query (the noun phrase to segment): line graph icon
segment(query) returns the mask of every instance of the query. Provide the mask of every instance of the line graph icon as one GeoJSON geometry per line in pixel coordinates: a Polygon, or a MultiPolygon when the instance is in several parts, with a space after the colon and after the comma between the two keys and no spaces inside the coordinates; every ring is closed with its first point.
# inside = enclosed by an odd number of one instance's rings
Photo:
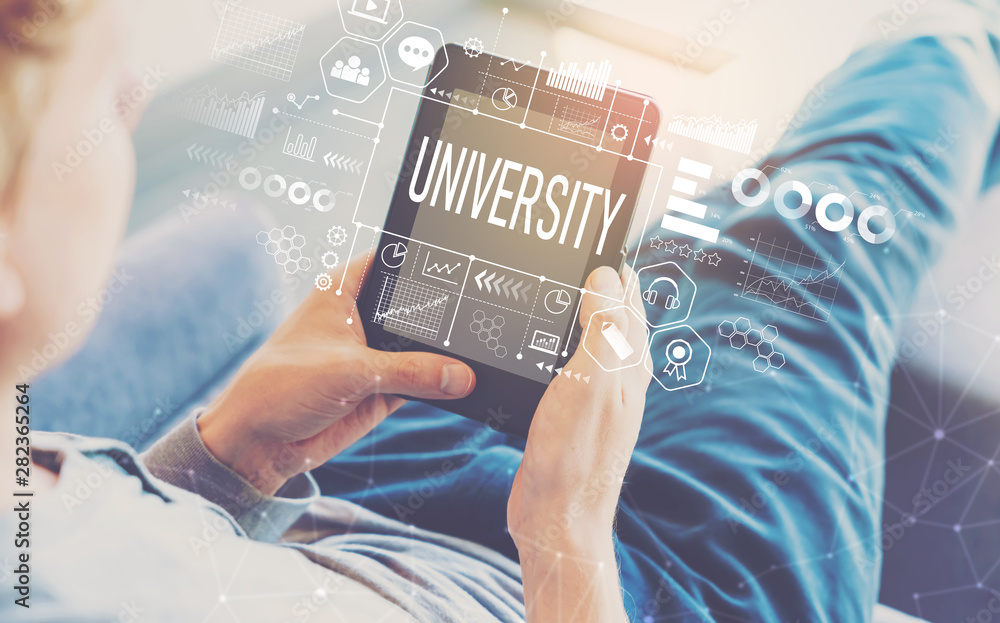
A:
{"type": "Polygon", "coordinates": [[[561,131],[581,137],[588,140],[593,140],[597,137],[603,117],[601,114],[595,114],[578,107],[567,105],[564,109],[558,128],[561,131]]]}
{"type": "Polygon", "coordinates": [[[383,273],[384,277],[376,309],[373,314],[373,321],[386,327],[430,340],[436,340],[451,295],[446,291],[409,279],[389,273],[383,273]]]}
{"type": "Polygon", "coordinates": [[[827,323],[831,315],[840,284],[844,263],[838,265],[820,258],[802,245],[796,250],[790,244],[782,245],[775,240],[771,242],[762,241],[758,238],[743,281],[742,297],[827,323]]]}
{"type": "Polygon", "coordinates": [[[439,261],[431,262],[431,253],[427,253],[421,274],[426,277],[444,282],[454,286],[458,286],[460,281],[460,277],[457,272],[462,266],[462,262],[458,261],[450,263],[439,261]]]}
{"type": "Polygon", "coordinates": [[[227,4],[213,49],[211,59],[233,66],[284,81],[290,80],[302,37],[305,25],[240,5],[227,4]]]}

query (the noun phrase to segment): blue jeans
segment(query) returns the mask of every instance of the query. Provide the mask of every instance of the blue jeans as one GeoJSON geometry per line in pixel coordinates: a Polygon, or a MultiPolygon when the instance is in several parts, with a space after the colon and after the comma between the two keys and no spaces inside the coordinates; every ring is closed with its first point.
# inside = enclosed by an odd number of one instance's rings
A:
{"type": "MultiPolygon", "coordinates": [[[[648,393],[643,427],[623,491],[615,533],[626,606],[633,620],[867,621],[878,596],[885,422],[891,372],[901,328],[898,320],[911,304],[919,279],[938,253],[965,207],[975,203],[988,178],[986,165],[997,136],[998,114],[983,98],[965,60],[970,52],[987,70],[996,68],[983,32],[968,36],[921,37],[863,47],[823,82],[828,99],[808,110],[810,119],[784,137],[760,168],[770,172],[772,188],[793,180],[835,185],[844,191],[879,192],[889,208],[923,213],[923,219],[899,218],[900,228],[890,243],[878,246],[803,227],[812,219],[786,220],[768,203],[759,208],[742,208],[724,188],[713,207],[726,217],[721,230],[738,243],[702,247],[723,257],[720,267],[689,261],[683,266],[700,287],[690,324],[708,341],[716,355],[705,383],[691,391],[668,394],[654,383],[648,393]],[[826,324],[733,294],[753,239],[778,241],[844,267],[832,315],[826,324]],[[781,370],[759,374],[748,352],[732,350],[716,329],[721,323],[741,318],[780,329],[776,345],[787,361],[781,370]]],[[[154,410],[156,397],[177,396],[177,407],[198,403],[268,331],[263,325],[236,353],[219,338],[273,288],[273,270],[253,241],[255,226],[200,228],[173,237],[204,246],[205,259],[197,266],[175,248],[146,252],[146,260],[132,263],[138,279],[148,272],[148,289],[127,291],[113,302],[86,349],[35,386],[33,400],[55,429],[117,437],[154,410]]],[[[506,530],[506,501],[524,444],[474,422],[421,404],[411,404],[315,473],[326,494],[351,500],[385,515],[490,546],[516,559],[516,552],[506,530]]],[[[654,353],[656,370],[667,366],[662,353],[654,353]]]]}

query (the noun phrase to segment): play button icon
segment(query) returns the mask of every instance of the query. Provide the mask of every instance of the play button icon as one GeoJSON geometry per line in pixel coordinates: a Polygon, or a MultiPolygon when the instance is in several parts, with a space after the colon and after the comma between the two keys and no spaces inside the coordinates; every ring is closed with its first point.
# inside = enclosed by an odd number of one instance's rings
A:
{"type": "Polygon", "coordinates": [[[387,20],[391,4],[391,0],[354,0],[352,7],[348,14],[385,25],[389,25],[387,20]]]}
{"type": "Polygon", "coordinates": [[[505,87],[496,89],[492,96],[492,101],[495,108],[501,112],[507,111],[513,108],[517,105],[517,97],[515,92],[511,88],[505,87]]]}

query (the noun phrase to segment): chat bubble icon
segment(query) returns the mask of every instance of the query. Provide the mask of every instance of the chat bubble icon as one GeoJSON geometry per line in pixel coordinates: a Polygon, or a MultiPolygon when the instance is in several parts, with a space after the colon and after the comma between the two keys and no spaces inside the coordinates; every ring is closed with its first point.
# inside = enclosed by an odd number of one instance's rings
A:
{"type": "Polygon", "coordinates": [[[434,55],[434,49],[431,43],[427,40],[418,36],[410,36],[401,41],[398,47],[398,54],[402,62],[411,67],[416,71],[424,68],[428,66],[432,63],[434,55]]]}

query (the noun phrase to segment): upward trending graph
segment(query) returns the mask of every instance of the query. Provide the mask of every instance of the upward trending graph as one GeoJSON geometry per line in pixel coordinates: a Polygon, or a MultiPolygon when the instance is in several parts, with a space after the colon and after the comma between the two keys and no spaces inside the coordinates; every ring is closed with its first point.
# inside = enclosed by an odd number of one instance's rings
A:
{"type": "Polygon", "coordinates": [[[798,251],[789,245],[781,245],[776,241],[768,242],[757,239],[743,284],[742,297],[757,301],[767,305],[825,322],[830,319],[845,264],[836,265],[821,259],[800,245],[798,251]]]}
{"type": "Polygon", "coordinates": [[[212,59],[263,75],[286,81],[290,80],[305,26],[298,23],[235,4],[227,4],[213,49],[212,59]]]}

